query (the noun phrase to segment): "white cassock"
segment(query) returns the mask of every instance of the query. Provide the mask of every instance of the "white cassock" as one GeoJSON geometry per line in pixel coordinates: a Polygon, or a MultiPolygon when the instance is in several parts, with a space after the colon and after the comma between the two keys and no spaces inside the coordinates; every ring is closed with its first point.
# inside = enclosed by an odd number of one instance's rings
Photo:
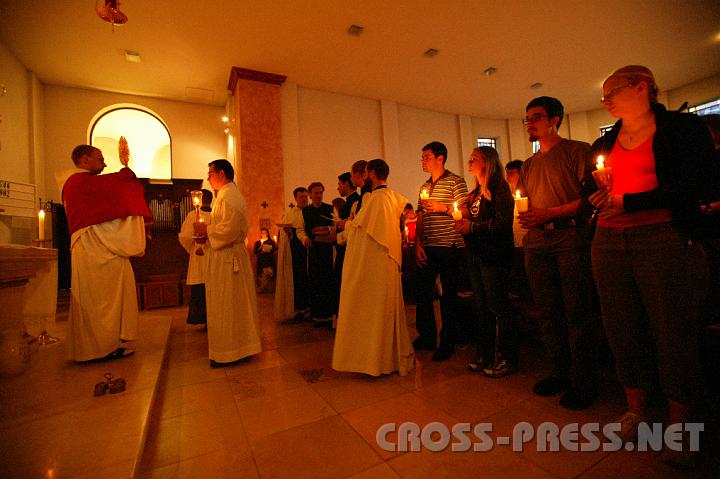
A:
{"type": "MultiPolygon", "coordinates": [[[[293,269],[290,243],[291,237],[286,233],[284,228],[281,228],[278,235],[278,252],[276,284],[274,302],[274,318],[280,320],[285,320],[291,318],[295,315],[294,298],[293,269]]],[[[298,221],[298,216],[302,217],[301,208],[290,208],[283,216],[280,224],[292,224],[294,228],[298,221]]]]}
{"type": "MultiPolygon", "coordinates": [[[[209,246],[207,243],[202,245],[196,243],[193,238],[194,234],[194,225],[197,215],[196,210],[192,209],[187,215],[182,225],[178,238],[180,243],[189,254],[188,273],[187,272],[186,284],[191,285],[204,284],[206,273],[209,254],[209,246]],[[195,254],[198,248],[202,248],[204,255],[199,255],[195,254]]],[[[205,222],[210,224],[211,218],[211,214],[201,210],[200,217],[205,222]]]]}
{"type": "Polygon", "coordinates": [[[400,271],[402,258],[401,247],[400,216],[407,201],[403,196],[386,188],[380,188],[364,198],[362,208],[353,221],[346,224],[347,238],[347,248],[343,269],[338,320],[333,355],[332,366],[335,370],[358,372],[376,376],[397,371],[401,375],[405,375],[414,368],[414,352],[409,339],[405,315],[400,271]]]}
{"type": "Polygon", "coordinates": [[[255,288],[251,264],[245,244],[248,226],[248,220],[245,200],[234,183],[228,183],[219,190],[211,213],[212,219],[208,229],[208,241],[210,245],[207,274],[205,283],[208,326],[209,358],[217,362],[231,362],[261,352],[261,338],[255,288]]]}
{"type": "Polygon", "coordinates": [[[137,340],[138,322],[138,310],[135,278],[129,258],[133,256],[143,256],[145,248],[145,236],[144,221],[142,217],[132,216],[79,229],[71,236],[71,302],[68,321],[67,346],[70,360],[81,361],[104,357],[122,346],[122,341],[137,340]]]}

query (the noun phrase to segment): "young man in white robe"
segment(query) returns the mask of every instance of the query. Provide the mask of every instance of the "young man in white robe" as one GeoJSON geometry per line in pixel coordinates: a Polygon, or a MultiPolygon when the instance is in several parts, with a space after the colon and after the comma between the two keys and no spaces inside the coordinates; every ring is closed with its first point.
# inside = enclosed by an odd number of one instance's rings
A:
{"type": "Polygon", "coordinates": [[[205,222],[210,222],[211,214],[212,192],[206,189],[202,189],[202,205],[198,211],[194,209],[188,213],[181,227],[178,239],[183,248],[189,253],[188,270],[185,283],[190,287],[190,294],[187,323],[193,325],[201,324],[207,326],[205,282],[209,244],[198,244],[194,238],[194,224],[200,218],[205,222]]]}
{"type": "Polygon", "coordinates": [[[195,235],[200,237],[199,242],[207,241],[210,245],[205,285],[208,326],[209,357],[211,368],[231,365],[262,350],[260,328],[252,267],[245,244],[248,226],[248,218],[245,200],[233,181],[234,169],[227,160],[221,159],[209,163],[208,181],[217,195],[211,214],[211,223],[194,223],[195,235]]]}
{"type": "Polygon", "coordinates": [[[106,166],[101,150],[89,145],[79,145],[71,152],[75,168],[59,173],[57,181],[66,211],[71,239],[71,298],[67,334],[67,356],[74,361],[120,358],[134,353],[127,343],[137,339],[138,327],[138,309],[135,279],[129,257],[143,255],[145,248],[145,220],[150,222],[152,218],[144,196],[142,185],[127,166],[128,157],[121,156],[122,169],[116,173],[99,175],[106,166]]]}
{"type": "Polygon", "coordinates": [[[379,158],[368,163],[368,176],[372,182],[373,192],[366,197],[361,209],[352,222],[347,223],[347,249],[343,271],[338,320],[333,354],[332,367],[339,371],[359,372],[375,376],[397,372],[401,375],[405,375],[414,368],[414,352],[408,335],[400,272],[402,257],[400,223],[400,216],[408,200],[401,195],[386,188],[386,181],[390,171],[387,163],[379,158]]]}

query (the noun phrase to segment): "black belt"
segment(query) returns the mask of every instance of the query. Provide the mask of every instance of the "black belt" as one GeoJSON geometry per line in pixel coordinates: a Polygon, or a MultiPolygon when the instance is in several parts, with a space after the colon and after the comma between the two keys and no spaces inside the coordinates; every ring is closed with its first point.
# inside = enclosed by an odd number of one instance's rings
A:
{"type": "Polygon", "coordinates": [[[538,228],[545,230],[562,229],[573,228],[577,227],[584,226],[586,223],[584,219],[574,218],[562,218],[549,222],[545,223],[538,228]]]}

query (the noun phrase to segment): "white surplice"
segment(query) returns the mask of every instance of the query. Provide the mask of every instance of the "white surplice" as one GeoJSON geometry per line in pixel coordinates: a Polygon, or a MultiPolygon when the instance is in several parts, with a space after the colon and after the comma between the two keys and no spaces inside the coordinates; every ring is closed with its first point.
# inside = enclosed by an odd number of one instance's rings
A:
{"type": "Polygon", "coordinates": [[[71,236],[71,301],[68,324],[67,345],[69,358],[76,361],[84,361],[103,357],[122,346],[122,341],[137,340],[138,320],[137,294],[133,270],[129,258],[133,256],[143,256],[145,248],[144,218],[133,216],[79,229],[71,236]]]}
{"type": "Polygon", "coordinates": [[[400,216],[407,201],[403,196],[386,188],[380,188],[364,198],[362,208],[353,221],[347,223],[347,247],[343,269],[338,318],[332,365],[335,370],[358,372],[376,376],[397,371],[401,375],[405,375],[414,368],[414,352],[409,339],[406,321],[400,270],[402,258],[400,223],[400,216]]]}
{"type": "Polygon", "coordinates": [[[260,328],[252,267],[245,244],[248,226],[248,218],[245,200],[234,183],[228,183],[219,190],[211,213],[212,219],[208,227],[209,257],[205,284],[208,325],[209,359],[219,362],[231,362],[262,351],[260,328]]]}
{"type": "MultiPolygon", "coordinates": [[[[278,251],[276,284],[274,300],[274,318],[280,320],[285,320],[293,317],[295,313],[294,300],[293,265],[290,243],[291,237],[281,227],[278,237],[278,251]]],[[[280,224],[290,224],[296,227],[298,220],[298,215],[302,217],[301,208],[290,208],[283,216],[280,224]]]]}
{"type": "MultiPolygon", "coordinates": [[[[197,216],[196,210],[192,210],[187,215],[181,227],[178,237],[179,242],[189,254],[188,272],[186,279],[186,284],[191,285],[204,284],[206,273],[209,254],[208,252],[209,246],[207,243],[202,245],[195,242],[193,238],[194,234],[194,229],[193,225],[196,221],[197,216]],[[196,252],[199,247],[203,250],[204,255],[197,255],[196,252]]],[[[211,214],[200,210],[200,217],[205,222],[209,224],[211,220],[211,214]]]]}

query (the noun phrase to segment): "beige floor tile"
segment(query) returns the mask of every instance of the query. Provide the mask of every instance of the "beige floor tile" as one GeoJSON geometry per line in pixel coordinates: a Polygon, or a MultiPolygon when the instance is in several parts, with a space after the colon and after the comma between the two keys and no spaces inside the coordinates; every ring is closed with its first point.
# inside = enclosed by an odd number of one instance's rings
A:
{"type": "Polygon", "coordinates": [[[429,386],[465,374],[466,370],[466,366],[465,361],[460,361],[457,357],[443,362],[435,362],[431,361],[432,351],[422,351],[416,354],[415,369],[405,376],[392,376],[391,378],[406,389],[411,390],[429,386]]]}
{"type": "Polygon", "coordinates": [[[226,376],[230,378],[236,375],[245,373],[249,371],[253,371],[286,365],[287,363],[275,348],[271,350],[264,350],[260,353],[253,356],[249,362],[238,365],[237,367],[225,368],[226,376]]]}
{"type": "Polygon", "coordinates": [[[303,387],[266,396],[244,400],[237,402],[237,407],[248,437],[252,441],[265,436],[294,427],[337,414],[326,401],[308,386],[303,387]]]}
{"type": "Polygon", "coordinates": [[[406,390],[393,381],[387,376],[376,378],[367,375],[343,373],[328,380],[315,382],[311,386],[317,392],[338,412],[344,412],[387,399],[391,397],[406,393],[406,390]]]}
{"type": "Polygon", "coordinates": [[[307,384],[303,378],[293,369],[286,365],[249,371],[243,373],[238,371],[236,374],[229,378],[230,387],[237,401],[243,401],[249,399],[265,396],[306,386],[307,384]]]}
{"type": "Polygon", "coordinates": [[[334,340],[331,339],[315,342],[284,347],[282,346],[277,349],[279,353],[289,364],[300,363],[304,365],[311,365],[316,364],[320,367],[329,367],[331,362],[334,340]]]}
{"type": "Polygon", "coordinates": [[[350,479],[398,479],[401,477],[386,463],[382,463],[366,470],[356,474],[350,477],[350,479]]]}
{"type": "Polygon", "coordinates": [[[202,477],[216,479],[226,479],[245,478],[250,479],[259,477],[257,471],[252,455],[249,451],[245,451],[238,453],[231,449],[226,449],[195,457],[180,462],[178,466],[177,479],[194,479],[202,477]]]}
{"type": "Polygon", "coordinates": [[[205,357],[182,362],[174,365],[168,368],[166,387],[171,388],[192,384],[220,379],[226,377],[225,368],[210,368],[209,358],[205,357]]]}
{"type": "MultiPolygon", "coordinates": [[[[377,446],[376,436],[377,430],[382,426],[388,423],[394,423],[398,426],[405,422],[414,422],[421,428],[431,422],[442,422],[450,428],[457,420],[430,403],[415,395],[409,393],[398,396],[361,408],[341,414],[346,421],[385,459],[395,456],[397,452],[386,451],[377,446]]],[[[389,433],[386,438],[392,442],[396,442],[397,433],[389,433]]]]}
{"type": "Polygon", "coordinates": [[[473,374],[463,374],[463,375],[423,388],[418,389],[414,392],[419,396],[434,404],[452,416],[464,422],[474,423],[515,404],[523,399],[503,385],[502,381],[496,381],[481,375],[473,374]]]}
{"type": "Polygon", "coordinates": [[[380,458],[372,450],[338,415],[270,435],[253,442],[253,451],[259,472],[261,477],[303,479],[342,478],[367,469],[381,462],[380,458]]]}
{"type": "Polygon", "coordinates": [[[211,408],[215,408],[235,401],[230,386],[225,377],[211,381],[191,384],[170,389],[164,391],[163,397],[158,399],[158,404],[155,411],[159,411],[162,418],[167,418],[187,414],[199,410],[205,410],[211,408]]]}
{"type": "Polygon", "coordinates": [[[662,463],[658,452],[633,452],[619,451],[610,453],[602,460],[578,477],[584,479],[617,478],[630,477],[634,479],[671,479],[700,478],[715,479],[720,477],[720,468],[708,458],[701,462],[696,469],[684,470],[673,468],[662,463]]]}

